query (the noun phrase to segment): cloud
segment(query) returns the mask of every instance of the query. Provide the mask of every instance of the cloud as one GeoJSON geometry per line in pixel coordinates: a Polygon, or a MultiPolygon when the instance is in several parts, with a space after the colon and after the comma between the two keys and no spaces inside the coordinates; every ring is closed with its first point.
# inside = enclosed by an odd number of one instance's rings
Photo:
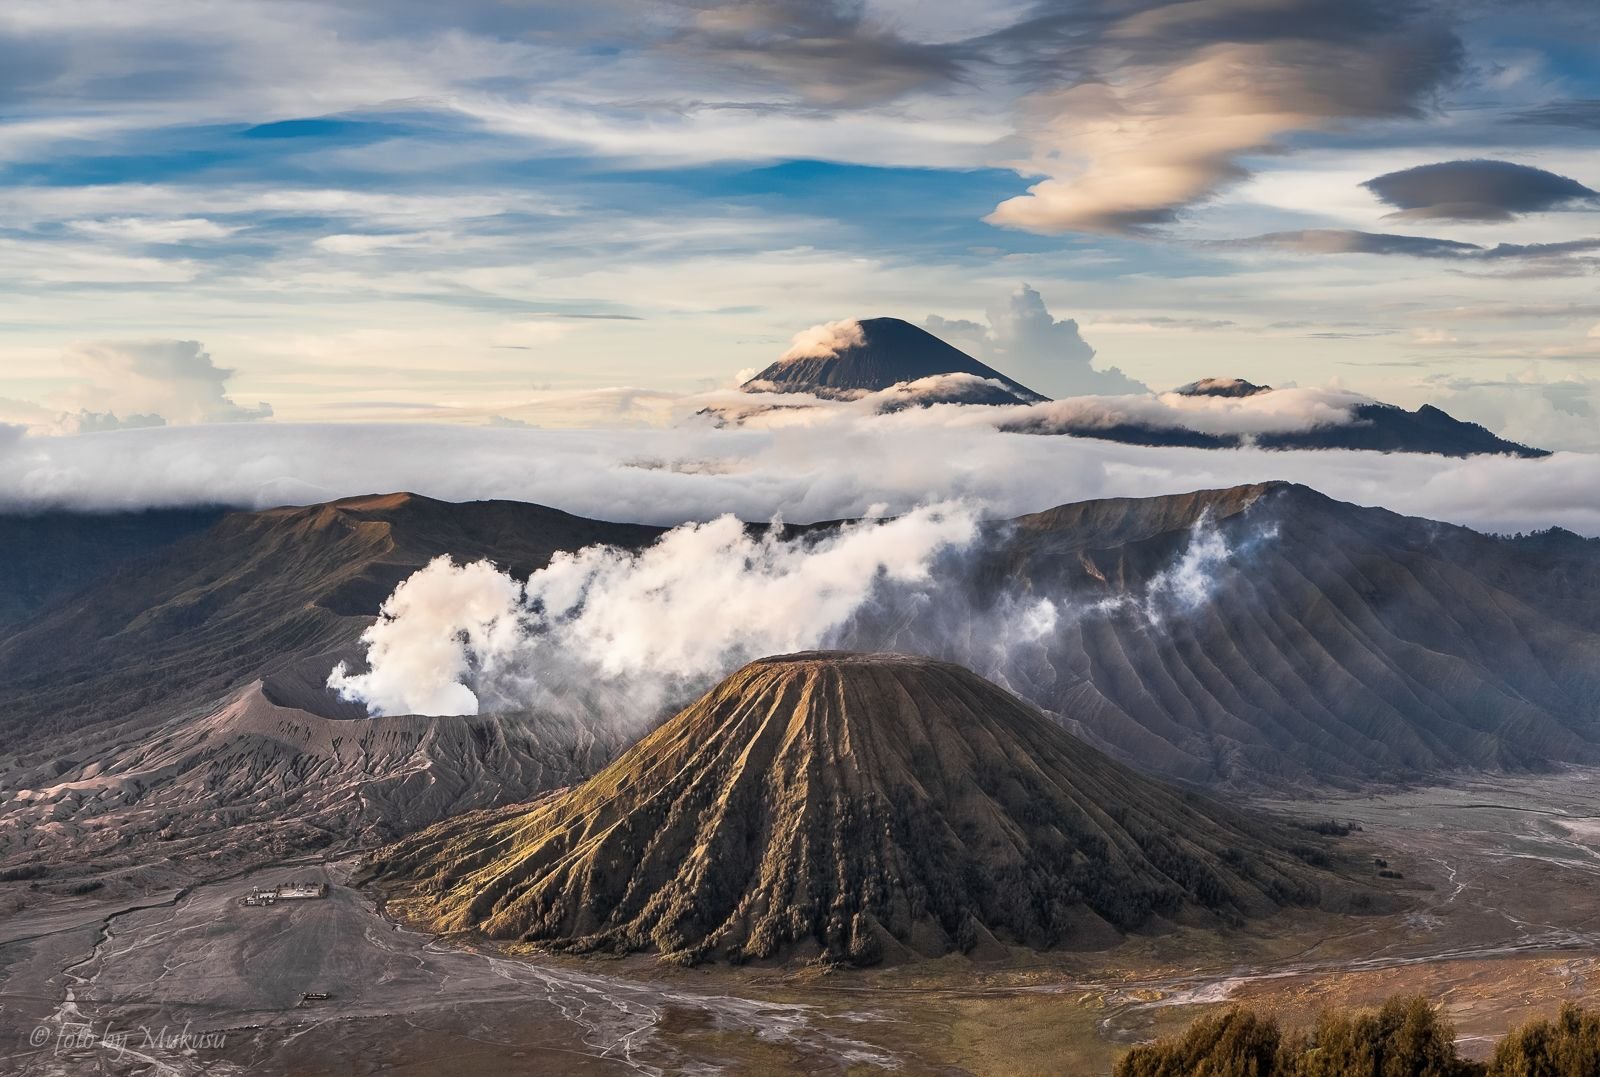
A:
{"type": "Polygon", "coordinates": [[[165,419],[158,414],[130,414],[123,418],[112,412],[94,412],[81,408],[75,413],[65,413],[58,417],[54,425],[56,431],[65,434],[101,433],[118,430],[158,427],[166,425],[165,419]]]}
{"type": "Polygon", "coordinates": [[[901,513],[932,501],[964,499],[994,515],[1010,516],[1095,497],[1166,494],[1279,479],[1304,482],[1336,498],[1491,530],[1527,530],[1557,525],[1600,536],[1600,457],[1568,452],[1537,460],[1327,451],[1206,450],[1133,446],[1098,440],[1007,434],[995,428],[991,409],[944,406],[869,416],[846,410],[816,414],[812,423],[771,429],[697,427],[625,430],[526,430],[419,424],[246,424],[230,427],[178,426],[67,438],[25,437],[0,445],[0,505],[21,510],[47,507],[116,508],[219,503],[258,507],[310,503],[385,490],[406,489],[445,500],[505,498],[541,503],[595,518],[672,525],[731,513],[749,521],[782,517],[797,522],[901,513]]]}
{"type": "Polygon", "coordinates": [[[1500,160],[1470,159],[1424,165],[1378,176],[1361,184],[1385,203],[1398,209],[1389,217],[1411,220],[1506,221],[1524,214],[1559,209],[1593,208],[1600,194],[1575,180],[1538,168],[1500,160]]]}
{"type": "Polygon", "coordinates": [[[1535,276],[1569,275],[1588,271],[1590,260],[1581,256],[1600,250],[1600,237],[1532,244],[1500,243],[1490,247],[1462,241],[1431,237],[1341,229],[1309,229],[1268,233],[1246,238],[1207,242],[1207,246],[1222,248],[1276,248],[1304,254],[1329,255],[1355,254],[1392,255],[1448,260],[1468,264],[1524,262],[1528,264],[1509,267],[1499,272],[1518,272],[1535,276]]]}
{"type": "Polygon", "coordinates": [[[816,325],[801,331],[794,336],[790,346],[779,358],[779,362],[810,358],[829,358],[848,348],[859,346],[864,343],[864,334],[858,319],[846,319],[816,325]]]}
{"type": "Polygon", "coordinates": [[[1534,368],[1509,377],[1493,379],[1471,378],[1448,374],[1432,376],[1426,381],[1439,394],[1437,404],[1459,417],[1480,423],[1513,440],[1536,439],[1586,452],[1600,453],[1600,379],[1571,375],[1550,379],[1534,368]]]}
{"type": "Polygon", "coordinates": [[[908,39],[889,25],[872,20],[865,4],[840,0],[735,0],[711,4],[696,12],[691,23],[676,39],[676,46],[697,58],[729,64],[768,78],[799,93],[808,105],[828,107],[859,107],[884,103],[917,91],[944,87],[957,80],[974,55],[969,47],[952,43],[924,43],[908,39]]]}
{"type": "MultiPolygon", "coordinates": [[[[1070,232],[1134,233],[1174,221],[1182,210],[1249,176],[1244,156],[1275,149],[1286,134],[1335,128],[1351,121],[1419,117],[1429,94],[1459,73],[1463,49],[1453,33],[1416,4],[1381,0],[1212,0],[1207,2],[1074,5],[1078,18],[1067,17],[1071,85],[1042,91],[1027,102],[1024,124],[1033,152],[1017,169],[1047,177],[1021,195],[1002,202],[986,219],[996,225],[1047,234],[1070,232]]],[[[1029,28],[1023,24],[1010,37],[1020,41],[1029,28]]]]}
{"type": "Polygon", "coordinates": [[[1084,340],[1074,319],[1055,319],[1047,308],[1040,293],[1025,283],[1004,299],[987,308],[988,325],[931,315],[924,321],[924,328],[1022,383],[1050,396],[1066,396],[1142,392],[1147,388],[1115,367],[1101,370],[1090,365],[1097,351],[1084,340]]]}
{"type": "Polygon", "coordinates": [[[1552,102],[1519,111],[1511,119],[1517,124],[1538,124],[1600,131],[1600,99],[1578,99],[1552,102]]]}
{"type": "Polygon", "coordinates": [[[180,218],[113,217],[101,219],[86,219],[67,222],[67,227],[78,233],[108,239],[143,244],[177,244],[227,238],[240,230],[236,227],[222,225],[205,218],[180,218]]]}
{"type": "Polygon", "coordinates": [[[1427,237],[1343,229],[1305,229],[1269,233],[1241,239],[1217,241],[1215,245],[1237,247],[1275,247],[1307,254],[1399,254],[1425,258],[1461,257],[1484,250],[1480,246],[1467,242],[1427,237]]]}
{"type": "Polygon", "coordinates": [[[1375,403],[1370,397],[1346,389],[1294,387],[1268,390],[1245,396],[1195,395],[1177,392],[1139,395],[1069,398],[1012,410],[999,420],[1002,429],[1041,434],[1058,433],[1093,437],[1096,431],[1129,426],[1165,431],[1186,430],[1208,435],[1253,437],[1258,435],[1302,432],[1320,427],[1346,425],[1353,420],[1355,407],[1375,403]]]}
{"type": "Polygon", "coordinates": [[[603,700],[598,712],[615,714],[621,703],[633,719],[647,718],[756,657],[818,647],[883,587],[922,590],[935,585],[929,569],[938,553],[970,544],[979,532],[977,516],[959,505],[923,507],[888,522],[860,524],[821,534],[791,536],[779,525],[755,535],[732,515],[676,528],[639,553],[602,545],[559,555],[521,584],[485,561],[459,566],[442,556],[401,584],[383,607],[380,618],[366,633],[368,671],[353,675],[342,662],[329,677],[328,685],[377,714],[411,713],[453,715],[525,705],[544,710],[603,700]]]}
{"type": "Polygon", "coordinates": [[[158,421],[177,423],[222,423],[245,422],[271,417],[273,408],[263,402],[248,408],[232,401],[225,389],[235,371],[217,366],[198,341],[154,340],[137,342],[108,342],[80,345],[65,358],[67,368],[84,380],[69,393],[79,402],[79,416],[88,416],[97,409],[104,409],[99,419],[90,417],[88,430],[111,428],[103,424],[115,420],[115,414],[141,413],[119,423],[124,426],[134,419],[147,420],[137,425],[156,425],[158,421]]]}

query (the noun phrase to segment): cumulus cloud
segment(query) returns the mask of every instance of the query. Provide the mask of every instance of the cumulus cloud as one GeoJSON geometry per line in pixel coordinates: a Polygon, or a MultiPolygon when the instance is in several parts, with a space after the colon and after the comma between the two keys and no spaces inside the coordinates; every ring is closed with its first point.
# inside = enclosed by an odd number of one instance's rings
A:
{"type": "Polygon", "coordinates": [[[110,508],[222,503],[255,507],[318,502],[382,490],[407,490],[447,500],[506,498],[542,503],[593,518],[675,524],[731,513],[748,520],[812,521],[900,513],[937,499],[965,499],[996,515],[1010,516],[1089,498],[1165,494],[1279,479],[1303,482],[1337,498],[1496,531],[1527,530],[1557,525],[1600,536],[1600,457],[1568,452],[1537,460],[1327,451],[1218,450],[1144,447],[1084,438],[1052,438],[1003,433],[993,422],[994,409],[945,406],[868,416],[846,409],[818,413],[817,421],[772,429],[698,427],[618,430],[495,429],[437,424],[247,424],[230,428],[179,426],[68,438],[24,437],[0,443],[0,506],[110,508]]]}
{"type": "MultiPolygon", "coordinates": [[[[1028,103],[1024,126],[1034,149],[1018,170],[1046,176],[1022,195],[1003,201],[986,220],[998,225],[1036,232],[1135,232],[1171,222],[1183,210],[1249,175],[1243,156],[1273,149],[1290,133],[1330,129],[1346,122],[1419,116],[1428,94],[1458,73],[1463,49],[1452,32],[1427,16],[1423,5],[1385,0],[1216,0],[1206,3],[1077,4],[1072,17],[1033,28],[1046,44],[1062,41],[1072,68],[1072,84],[1039,92],[1028,103]]],[[[1027,24],[1010,35],[1026,49],[1027,24]]]]}
{"type": "Polygon", "coordinates": [[[929,569],[939,552],[968,546],[978,534],[978,518],[969,507],[942,505],[922,508],[888,522],[859,524],[820,534],[790,536],[777,524],[756,535],[734,516],[678,527],[639,553],[601,545],[561,554],[522,584],[483,561],[461,566],[441,557],[400,585],[384,606],[379,620],[366,634],[368,671],[354,675],[341,663],[327,682],[347,699],[364,702],[371,713],[468,714],[523,705],[546,710],[578,702],[622,705],[638,719],[696,692],[749,659],[820,646],[882,587],[920,592],[935,584],[929,569]]]}
{"type": "Polygon", "coordinates": [[[1594,208],[1600,194],[1573,179],[1535,167],[1500,160],[1472,159],[1428,164],[1378,176],[1361,184],[1382,201],[1398,210],[1389,216],[1399,219],[1478,221],[1510,221],[1523,214],[1559,209],[1594,208]]]}
{"type": "Polygon", "coordinates": [[[987,307],[987,324],[932,315],[923,322],[926,329],[1021,382],[1051,396],[1128,393],[1145,391],[1146,387],[1117,368],[1096,369],[1092,363],[1097,351],[1083,338],[1076,319],[1056,319],[1048,309],[1039,291],[1024,283],[1005,298],[987,307]]]}
{"type": "Polygon", "coordinates": [[[848,348],[861,345],[864,341],[863,329],[857,319],[845,319],[816,325],[803,330],[795,335],[790,346],[779,358],[779,362],[810,358],[829,358],[848,348]]]}
{"type": "Polygon", "coordinates": [[[1551,378],[1534,368],[1503,378],[1473,378],[1450,374],[1435,375],[1426,380],[1440,394],[1439,405],[1463,418],[1486,425],[1515,440],[1539,440],[1586,452],[1600,453],[1600,379],[1574,374],[1551,378]]]}
{"type": "Polygon", "coordinates": [[[81,345],[66,356],[65,366],[83,380],[68,393],[78,405],[79,430],[89,431],[161,423],[221,423],[246,422],[271,417],[272,408],[263,402],[250,407],[238,404],[227,394],[227,384],[235,371],[217,366],[198,341],[154,340],[138,342],[109,342],[81,345]]]}

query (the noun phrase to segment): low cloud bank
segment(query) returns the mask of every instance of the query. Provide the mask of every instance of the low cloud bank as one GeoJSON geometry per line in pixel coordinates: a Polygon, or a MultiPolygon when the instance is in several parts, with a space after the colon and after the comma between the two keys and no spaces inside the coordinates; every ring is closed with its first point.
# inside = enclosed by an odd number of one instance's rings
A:
{"type": "Polygon", "coordinates": [[[61,507],[96,510],[218,503],[248,507],[313,503],[346,496],[402,490],[448,500],[507,498],[542,503],[586,516],[672,525],[730,513],[748,521],[781,517],[798,522],[905,512],[933,501],[964,498],[994,516],[1010,516],[1089,498],[1167,494],[1271,480],[1299,481],[1339,499],[1496,531],[1529,530],[1557,525],[1600,536],[1600,456],[1563,452],[1541,460],[1331,451],[1217,450],[1143,447],[1095,440],[1003,434],[984,413],[1006,410],[944,406],[869,416],[843,408],[794,426],[770,429],[693,427],[627,430],[496,429],[439,425],[259,424],[157,428],[63,438],[25,436],[18,427],[0,429],[0,505],[14,511],[61,507]]]}
{"type": "MultiPolygon", "coordinates": [[[[1094,436],[1094,432],[1131,425],[1164,431],[1186,430],[1209,435],[1253,437],[1257,435],[1293,433],[1356,422],[1354,408],[1378,402],[1363,394],[1342,388],[1272,388],[1245,397],[1174,392],[1079,396],[1030,404],[942,411],[937,421],[950,425],[986,425],[1013,432],[1094,436]]],[[[851,415],[865,417],[928,404],[965,403],[982,399],[984,392],[1004,388],[1000,383],[965,374],[944,374],[904,383],[876,392],[859,392],[845,398],[796,393],[767,397],[757,394],[707,394],[707,412],[726,421],[757,428],[836,423],[851,415]]]]}

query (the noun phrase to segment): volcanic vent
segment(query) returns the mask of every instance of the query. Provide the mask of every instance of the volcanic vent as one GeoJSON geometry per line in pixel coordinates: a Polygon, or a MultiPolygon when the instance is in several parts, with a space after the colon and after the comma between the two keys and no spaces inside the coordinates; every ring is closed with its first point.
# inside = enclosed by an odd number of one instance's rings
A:
{"type": "Polygon", "coordinates": [[[1155,918],[1235,919],[1317,899],[1342,884],[1333,874],[1307,867],[1305,838],[1138,775],[1080,742],[1023,702],[959,666],[906,656],[816,652],[760,660],[745,666],[585,784],[529,808],[464,816],[423,831],[378,855],[371,868],[399,914],[441,930],[473,930],[570,951],[653,951],[679,961],[807,956],[858,964],[1002,944],[1036,948],[1102,944],[1155,918]]]}

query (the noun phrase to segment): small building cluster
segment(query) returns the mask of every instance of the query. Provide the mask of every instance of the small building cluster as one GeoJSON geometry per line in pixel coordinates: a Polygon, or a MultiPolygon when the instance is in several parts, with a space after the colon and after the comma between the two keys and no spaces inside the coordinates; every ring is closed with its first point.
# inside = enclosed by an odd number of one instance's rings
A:
{"type": "Polygon", "coordinates": [[[270,906],[281,900],[296,900],[322,898],[327,895],[329,885],[325,882],[289,882],[273,888],[254,890],[244,897],[243,904],[247,906],[270,906]]]}

